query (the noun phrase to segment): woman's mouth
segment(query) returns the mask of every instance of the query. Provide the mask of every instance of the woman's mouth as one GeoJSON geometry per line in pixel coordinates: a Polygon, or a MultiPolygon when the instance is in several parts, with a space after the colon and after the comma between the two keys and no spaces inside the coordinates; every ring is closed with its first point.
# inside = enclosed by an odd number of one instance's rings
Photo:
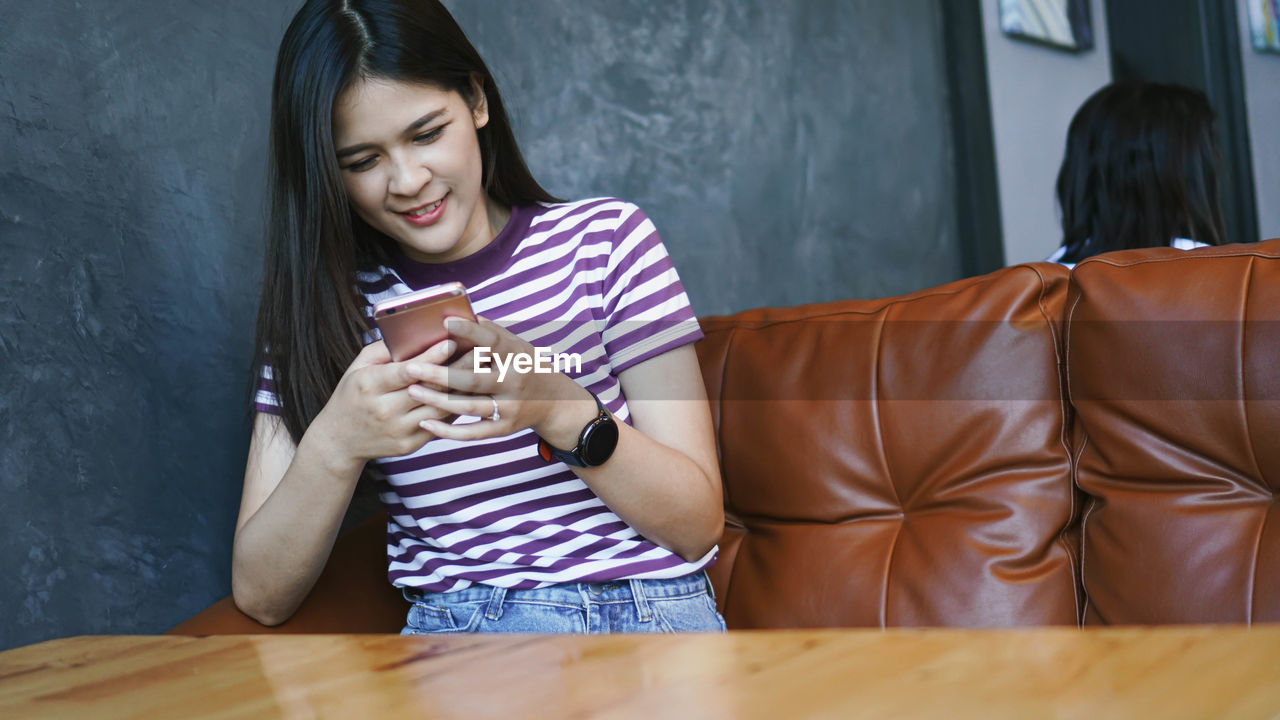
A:
{"type": "Polygon", "coordinates": [[[448,196],[448,194],[436,202],[424,205],[406,212],[399,213],[409,224],[419,227],[431,225],[439,220],[443,212],[448,196]]]}

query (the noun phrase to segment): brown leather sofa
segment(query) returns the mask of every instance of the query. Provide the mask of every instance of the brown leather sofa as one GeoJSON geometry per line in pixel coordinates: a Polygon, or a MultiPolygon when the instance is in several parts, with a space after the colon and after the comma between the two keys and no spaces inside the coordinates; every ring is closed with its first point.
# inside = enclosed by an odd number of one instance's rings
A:
{"type": "MultiPolygon", "coordinates": [[[[712,577],[729,628],[820,626],[1028,626],[1280,621],[1280,240],[1183,252],[1169,249],[1125,251],[1087,260],[1071,271],[1044,262],[1018,266],[899,297],[756,310],[702,320],[707,337],[697,345],[718,434],[728,522],[712,577]]],[[[295,617],[274,632],[395,632],[402,626],[406,604],[384,579],[383,517],[376,516],[343,536],[317,587],[295,617]]],[[[268,631],[236,611],[228,598],[171,631],[192,634],[268,631]]]]}

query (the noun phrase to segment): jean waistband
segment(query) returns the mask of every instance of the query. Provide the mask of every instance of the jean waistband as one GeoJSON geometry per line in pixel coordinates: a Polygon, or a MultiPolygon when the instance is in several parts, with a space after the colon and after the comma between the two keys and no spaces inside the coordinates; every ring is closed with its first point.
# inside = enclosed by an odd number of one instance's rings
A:
{"type": "Polygon", "coordinates": [[[410,587],[403,588],[402,592],[407,601],[431,604],[445,604],[469,602],[501,602],[505,598],[572,604],[580,604],[587,600],[600,603],[625,602],[680,597],[712,592],[711,584],[704,570],[683,577],[666,579],[629,579],[595,582],[568,583],[526,590],[509,589],[477,584],[452,592],[426,592],[410,587]]]}

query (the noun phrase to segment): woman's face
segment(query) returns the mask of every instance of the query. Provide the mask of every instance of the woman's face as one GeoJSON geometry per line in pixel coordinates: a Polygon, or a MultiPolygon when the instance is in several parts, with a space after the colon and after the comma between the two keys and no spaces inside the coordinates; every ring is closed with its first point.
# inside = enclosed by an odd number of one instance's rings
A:
{"type": "Polygon", "coordinates": [[[334,143],[347,196],[356,213],[371,226],[395,240],[407,256],[417,261],[438,263],[464,258],[489,244],[496,232],[489,219],[499,217],[481,186],[482,164],[477,132],[489,119],[483,93],[476,89],[477,104],[472,108],[459,93],[432,86],[372,78],[359,80],[339,97],[333,109],[334,143]]]}

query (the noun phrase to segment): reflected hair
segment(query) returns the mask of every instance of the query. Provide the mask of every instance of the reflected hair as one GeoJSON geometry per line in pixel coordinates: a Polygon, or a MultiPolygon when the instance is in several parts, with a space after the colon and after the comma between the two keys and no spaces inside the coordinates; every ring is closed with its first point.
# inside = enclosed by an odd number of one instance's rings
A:
{"type": "Polygon", "coordinates": [[[1176,85],[1126,81],[1107,85],[1088,98],[1070,122],[1064,158],[1055,184],[1062,228],[1063,262],[1076,262],[1099,253],[1132,248],[1166,246],[1179,236],[1214,246],[1227,242],[1219,193],[1220,156],[1214,134],[1215,115],[1203,91],[1176,85]]]}
{"type": "Polygon", "coordinates": [[[489,112],[489,122],[477,131],[482,163],[482,187],[497,202],[507,206],[556,201],[532,176],[519,149],[496,84],[484,61],[439,0],[307,0],[288,26],[278,51],[272,91],[268,188],[269,203],[263,284],[256,331],[255,379],[266,365],[271,369],[270,385],[281,402],[283,422],[295,443],[324,406],[348,365],[359,352],[367,326],[364,312],[366,302],[355,286],[356,272],[389,261],[394,242],[364,223],[348,205],[333,142],[332,110],[337,99],[357,80],[373,78],[428,85],[456,92],[474,108],[473,78],[478,78],[489,112]]]}

